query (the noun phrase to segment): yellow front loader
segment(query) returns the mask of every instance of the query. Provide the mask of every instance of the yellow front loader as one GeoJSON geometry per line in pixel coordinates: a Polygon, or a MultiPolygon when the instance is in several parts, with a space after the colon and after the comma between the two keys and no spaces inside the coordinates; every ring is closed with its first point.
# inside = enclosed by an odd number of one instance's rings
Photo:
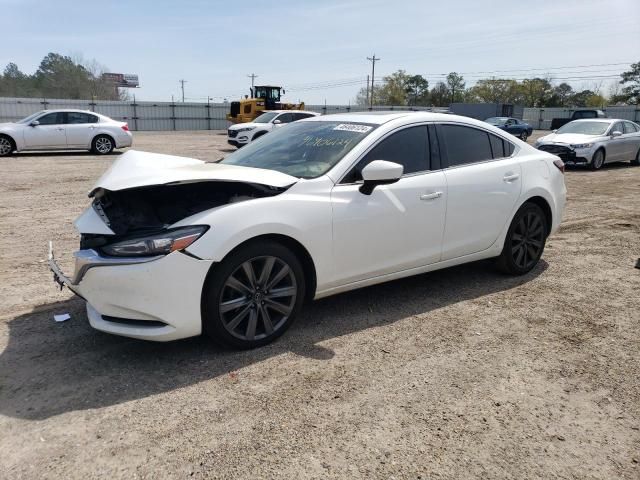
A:
{"type": "Polygon", "coordinates": [[[251,89],[251,97],[247,96],[239,101],[235,101],[231,102],[230,113],[226,115],[227,120],[233,123],[246,123],[252,121],[265,111],[274,110],[304,110],[304,101],[299,104],[287,103],[281,103],[281,91],[284,96],[285,90],[278,86],[256,86],[251,89]]]}

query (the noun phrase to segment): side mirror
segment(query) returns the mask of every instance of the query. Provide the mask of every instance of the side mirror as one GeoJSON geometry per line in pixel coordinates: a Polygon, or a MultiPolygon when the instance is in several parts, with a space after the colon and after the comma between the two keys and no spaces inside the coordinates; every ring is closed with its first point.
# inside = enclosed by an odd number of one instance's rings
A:
{"type": "Polygon", "coordinates": [[[400,178],[402,176],[404,167],[401,165],[396,163],[383,160],[374,160],[363,168],[361,173],[364,181],[359,190],[362,193],[370,196],[376,186],[390,184],[397,182],[400,178]]]}
{"type": "Polygon", "coordinates": [[[618,137],[622,135],[622,132],[621,132],[617,130],[611,133],[611,137],[618,137]]]}
{"type": "Polygon", "coordinates": [[[282,121],[278,119],[277,119],[272,122],[276,125],[282,124],[282,121]]]}
{"type": "Polygon", "coordinates": [[[29,124],[31,127],[35,127],[41,124],[40,123],[38,120],[35,120],[33,121],[29,124]]]}

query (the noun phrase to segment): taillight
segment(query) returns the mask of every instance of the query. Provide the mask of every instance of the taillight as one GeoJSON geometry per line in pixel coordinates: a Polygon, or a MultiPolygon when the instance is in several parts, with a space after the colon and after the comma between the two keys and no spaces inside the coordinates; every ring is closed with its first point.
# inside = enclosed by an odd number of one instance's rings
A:
{"type": "Polygon", "coordinates": [[[559,159],[557,159],[553,161],[554,164],[564,175],[565,171],[565,165],[563,161],[559,159]]]}
{"type": "Polygon", "coordinates": [[[123,130],[128,132],[129,130],[128,124],[125,123],[125,124],[120,127],[123,129],[123,130]]]}

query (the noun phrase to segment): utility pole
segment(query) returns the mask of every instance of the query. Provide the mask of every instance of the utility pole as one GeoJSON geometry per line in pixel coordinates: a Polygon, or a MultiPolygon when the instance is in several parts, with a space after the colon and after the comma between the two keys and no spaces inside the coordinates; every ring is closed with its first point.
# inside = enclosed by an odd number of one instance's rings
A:
{"type": "Polygon", "coordinates": [[[246,76],[250,78],[251,78],[251,88],[253,91],[254,85],[254,80],[259,76],[253,73],[249,75],[246,76]]]}
{"type": "Polygon", "coordinates": [[[181,85],[182,95],[182,101],[184,104],[185,99],[184,94],[184,85],[187,81],[183,79],[179,80],[179,81],[181,85]]]}
{"type": "Polygon", "coordinates": [[[367,75],[366,90],[366,102],[368,105],[369,101],[369,83],[370,77],[371,76],[367,75]]]}
{"type": "Polygon", "coordinates": [[[372,62],[371,87],[370,98],[370,106],[371,110],[373,109],[374,99],[374,90],[375,68],[375,62],[381,60],[380,58],[376,58],[375,53],[374,53],[373,57],[367,57],[367,61],[368,60],[372,62]]]}

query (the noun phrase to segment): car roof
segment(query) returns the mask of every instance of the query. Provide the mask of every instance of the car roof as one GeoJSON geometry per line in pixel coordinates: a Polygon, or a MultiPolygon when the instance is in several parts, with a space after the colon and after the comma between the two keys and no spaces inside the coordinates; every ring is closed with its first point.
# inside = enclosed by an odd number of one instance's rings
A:
{"type": "Polygon", "coordinates": [[[264,113],[305,113],[315,115],[320,115],[319,113],[311,111],[301,110],[268,110],[261,112],[264,113]]]}
{"type": "Polygon", "coordinates": [[[587,118],[583,119],[576,119],[569,123],[580,122],[596,122],[611,123],[621,121],[630,121],[628,120],[623,119],[601,118],[587,118]]]}
{"type": "Polygon", "coordinates": [[[381,125],[394,120],[403,119],[414,121],[432,121],[447,122],[456,121],[483,126],[488,125],[484,122],[468,117],[444,113],[440,113],[421,111],[378,111],[374,112],[363,112],[343,113],[329,114],[308,119],[302,121],[332,121],[362,123],[381,125]]]}

